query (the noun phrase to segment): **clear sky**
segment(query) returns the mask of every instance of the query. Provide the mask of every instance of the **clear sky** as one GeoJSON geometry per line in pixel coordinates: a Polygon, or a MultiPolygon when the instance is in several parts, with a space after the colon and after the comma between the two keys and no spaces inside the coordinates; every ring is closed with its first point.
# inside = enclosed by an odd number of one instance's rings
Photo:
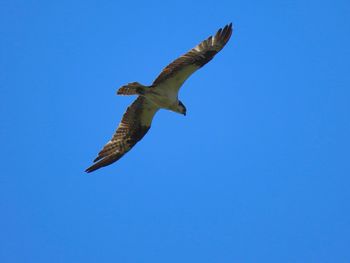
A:
{"type": "Polygon", "coordinates": [[[350,129],[350,4],[348,0],[238,1],[36,1],[2,0],[0,4],[0,97],[1,168],[0,177],[0,263],[108,262],[205,262],[350,262],[350,143],[349,139],[350,129]],[[114,132],[127,106],[135,98],[115,96],[116,88],[133,81],[150,84],[163,67],[229,22],[235,26],[231,41],[211,62],[192,76],[181,90],[180,97],[187,108],[187,117],[163,110],[156,115],[151,129],[141,142],[117,163],[88,175],[83,172],[114,132]]]}

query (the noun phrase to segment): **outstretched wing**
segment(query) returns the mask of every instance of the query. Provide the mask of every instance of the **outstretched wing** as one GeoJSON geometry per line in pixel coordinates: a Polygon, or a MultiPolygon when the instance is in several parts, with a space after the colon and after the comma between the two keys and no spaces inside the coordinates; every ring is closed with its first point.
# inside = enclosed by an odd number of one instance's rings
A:
{"type": "Polygon", "coordinates": [[[140,96],[127,108],[127,109],[115,133],[112,138],[104,147],[99,153],[97,158],[94,160],[95,164],[85,170],[89,173],[96,170],[104,166],[106,166],[118,160],[134,146],[137,142],[143,138],[150,128],[152,120],[155,114],[159,108],[154,104],[145,98],[140,96]]]}
{"type": "Polygon", "coordinates": [[[152,86],[160,85],[168,87],[173,87],[178,90],[186,79],[193,73],[211,60],[226,44],[230,38],[232,33],[232,23],[231,23],[223,28],[224,29],[220,28],[214,36],[211,36],[192,49],[191,50],[174,61],[165,68],[163,70],[153,83],[152,86]]]}

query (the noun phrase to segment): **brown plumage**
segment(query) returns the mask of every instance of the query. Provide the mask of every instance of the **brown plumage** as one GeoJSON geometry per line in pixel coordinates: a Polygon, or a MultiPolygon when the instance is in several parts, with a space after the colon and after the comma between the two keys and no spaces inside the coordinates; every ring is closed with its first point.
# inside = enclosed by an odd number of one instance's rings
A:
{"type": "Polygon", "coordinates": [[[119,89],[117,92],[118,95],[142,95],[146,92],[144,92],[147,87],[137,82],[131,82],[133,83],[128,83],[128,84],[121,87],[119,89]]]}
{"type": "Polygon", "coordinates": [[[88,173],[110,164],[118,160],[132,148],[137,142],[143,138],[150,128],[152,119],[159,108],[155,105],[143,97],[139,96],[127,109],[115,133],[112,138],[104,147],[99,153],[97,158],[94,160],[95,164],[85,170],[88,173]]]}
{"type": "Polygon", "coordinates": [[[163,69],[159,76],[153,82],[152,86],[157,85],[172,78],[175,74],[182,70],[184,71],[186,66],[194,65],[198,67],[184,76],[185,80],[195,71],[210,61],[226,44],[230,38],[232,33],[232,23],[228,24],[222,29],[220,28],[217,32],[214,37],[211,36],[189,51],[175,60],[163,69]]]}
{"type": "Polygon", "coordinates": [[[226,44],[230,38],[232,33],[232,23],[219,30],[214,36],[211,36],[164,68],[160,74],[154,81],[151,86],[145,86],[135,82],[123,86],[118,90],[117,94],[122,95],[140,95],[127,109],[115,133],[112,138],[99,153],[94,161],[96,163],[85,170],[89,173],[118,160],[132,148],[147,133],[150,128],[152,120],[156,112],[161,108],[171,110],[186,115],[186,110],[183,104],[177,99],[178,91],[184,82],[190,75],[210,61],[226,44]]]}

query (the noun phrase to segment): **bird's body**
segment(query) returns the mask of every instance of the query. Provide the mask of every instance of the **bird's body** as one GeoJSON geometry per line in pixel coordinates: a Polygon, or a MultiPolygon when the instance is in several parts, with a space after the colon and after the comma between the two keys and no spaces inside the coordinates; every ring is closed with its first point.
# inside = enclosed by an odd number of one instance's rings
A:
{"type": "Polygon", "coordinates": [[[113,137],[104,147],[100,152],[93,165],[86,170],[86,172],[91,172],[118,160],[136,144],[149,130],[155,113],[160,109],[167,109],[181,114],[186,115],[186,109],[182,102],[178,99],[178,94],[179,90],[188,77],[211,60],[227,43],[232,33],[232,24],[228,24],[223,29],[219,29],[216,34],[203,41],[194,48],[168,65],[149,87],[136,82],[130,83],[120,88],[117,93],[119,95],[138,95],[138,97],[127,109],[113,137]]]}
{"type": "Polygon", "coordinates": [[[154,87],[148,89],[148,93],[147,91],[144,96],[145,97],[160,108],[166,109],[174,111],[176,110],[179,103],[179,101],[176,93],[170,91],[169,89],[170,92],[166,92],[169,90],[163,88],[161,84],[160,86],[154,87]]]}

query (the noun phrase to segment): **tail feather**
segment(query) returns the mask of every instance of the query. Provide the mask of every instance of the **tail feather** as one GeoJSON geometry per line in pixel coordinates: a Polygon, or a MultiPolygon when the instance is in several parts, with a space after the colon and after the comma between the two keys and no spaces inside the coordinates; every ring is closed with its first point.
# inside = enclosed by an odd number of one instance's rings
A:
{"type": "Polygon", "coordinates": [[[137,82],[133,82],[121,87],[117,92],[118,95],[144,95],[146,91],[147,87],[137,82]]]}

